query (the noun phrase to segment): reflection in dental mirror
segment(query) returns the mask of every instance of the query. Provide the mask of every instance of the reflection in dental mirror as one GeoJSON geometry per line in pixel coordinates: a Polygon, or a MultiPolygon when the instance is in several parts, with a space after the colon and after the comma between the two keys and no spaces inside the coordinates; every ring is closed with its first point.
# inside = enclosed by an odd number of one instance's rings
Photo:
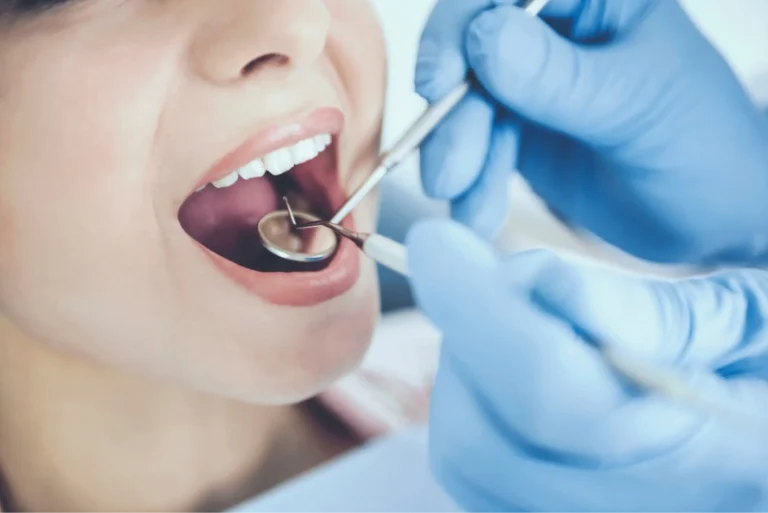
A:
{"type": "Polygon", "coordinates": [[[270,213],[263,217],[259,223],[259,234],[266,249],[277,256],[286,260],[301,263],[311,263],[324,261],[332,257],[338,245],[338,237],[331,229],[322,227],[310,230],[298,230],[296,225],[320,220],[314,215],[299,211],[280,210],[270,213]]]}

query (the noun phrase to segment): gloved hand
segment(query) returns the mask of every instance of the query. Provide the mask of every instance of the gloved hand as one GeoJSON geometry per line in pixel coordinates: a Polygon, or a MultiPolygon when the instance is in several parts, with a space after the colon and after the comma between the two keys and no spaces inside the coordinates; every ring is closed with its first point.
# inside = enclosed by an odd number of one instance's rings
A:
{"type": "Polygon", "coordinates": [[[743,418],[712,418],[659,396],[645,393],[618,376],[594,348],[597,340],[640,360],[677,369],[697,388],[765,421],[768,410],[768,273],[761,271],[730,272],[678,282],[647,280],[596,267],[572,266],[545,251],[528,252],[501,259],[470,230],[450,221],[428,221],[411,230],[408,242],[410,274],[418,304],[444,335],[441,362],[433,391],[430,424],[430,460],[440,482],[461,507],[479,511],[731,511],[768,510],[768,424],[745,424],[743,418]]]}
{"type": "Polygon", "coordinates": [[[423,186],[430,195],[452,200],[453,217],[486,236],[494,235],[504,220],[508,205],[507,178],[516,168],[556,215],[572,226],[586,230],[639,257],[658,262],[731,263],[768,258],[768,122],[751,101],[724,60],[694,26],[676,0],[551,0],[539,19],[527,15],[510,0],[439,0],[424,32],[416,72],[416,90],[430,102],[438,100],[460,83],[471,69],[479,85],[422,147],[423,186]]]}

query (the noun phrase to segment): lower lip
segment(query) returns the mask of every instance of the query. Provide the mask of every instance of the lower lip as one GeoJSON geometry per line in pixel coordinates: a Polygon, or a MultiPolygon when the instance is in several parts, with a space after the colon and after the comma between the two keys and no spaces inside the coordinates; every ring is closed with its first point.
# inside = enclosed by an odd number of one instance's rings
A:
{"type": "MultiPolygon", "coordinates": [[[[304,307],[313,306],[328,301],[341,295],[351,289],[358,280],[360,267],[360,250],[350,241],[342,238],[339,248],[330,264],[324,270],[308,273],[264,273],[250,270],[224,258],[200,245],[200,246],[224,274],[250,292],[274,304],[282,306],[304,307]]],[[[350,216],[341,224],[346,228],[353,230],[355,224],[350,216]]]]}

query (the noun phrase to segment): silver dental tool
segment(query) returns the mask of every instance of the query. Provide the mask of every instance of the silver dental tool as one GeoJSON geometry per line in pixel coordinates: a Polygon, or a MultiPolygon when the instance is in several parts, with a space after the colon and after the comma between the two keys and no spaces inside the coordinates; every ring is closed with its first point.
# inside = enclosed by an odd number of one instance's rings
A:
{"type": "MultiPolygon", "coordinates": [[[[755,413],[724,397],[720,397],[695,387],[680,373],[634,356],[605,344],[599,344],[595,347],[613,371],[626,380],[646,393],[659,395],[692,412],[711,416],[723,424],[743,431],[746,436],[750,430],[761,436],[768,430],[768,415],[755,413]]],[[[296,230],[316,230],[326,228],[338,236],[351,240],[359,249],[376,262],[404,276],[408,276],[406,247],[379,234],[358,233],[325,220],[315,219],[311,221],[304,221],[311,217],[293,211],[286,199],[286,208],[296,230]]]]}
{"type": "Polygon", "coordinates": [[[372,233],[371,234],[354,232],[336,224],[323,220],[296,225],[297,230],[314,229],[321,227],[328,228],[339,236],[351,240],[362,251],[373,260],[399,274],[407,277],[407,254],[405,246],[393,240],[378,234],[372,233]]]}
{"type": "MultiPolygon", "coordinates": [[[[405,247],[393,240],[378,234],[359,233],[304,212],[296,211],[292,208],[287,198],[283,198],[287,210],[274,212],[267,215],[276,217],[258,226],[263,245],[274,254],[288,260],[304,264],[312,264],[321,262],[332,256],[338,245],[339,237],[351,240],[358,248],[375,261],[402,275],[407,275],[407,257],[405,247]],[[287,218],[282,212],[286,212],[290,225],[287,229],[293,232],[294,238],[299,238],[305,230],[308,235],[326,235],[324,242],[310,239],[307,243],[313,247],[312,252],[304,252],[299,249],[286,249],[285,236],[286,228],[281,225],[287,218]],[[274,233],[270,233],[270,228],[275,226],[279,229],[274,233]]],[[[297,240],[296,245],[307,245],[305,241],[297,240]]]]}
{"type": "MultiPolygon", "coordinates": [[[[292,210],[286,200],[286,209],[267,214],[259,223],[259,231],[264,247],[279,258],[299,263],[320,263],[331,257],[335,252],[340,238],[347,238],[372,259],[398,273],[407,276],[407,254],[404,246],[378,234],[361,234],[345,228],[340,224],[380,182],[393,169],[421,145],[424,140],[470,91],[470,82],[464,82],[440,101],[432,105],[405,133],[390,149],[381,155],[378,166],[370,176],[353,194],[328,222],[311,214],[292,210]],[[286,248],[286,233],[297,234],[304,231],[311,232],[327,231],[325,235],[334,235],[328,245],[310,244],[313,252],[308,253],[301,247],[286,248]]],[[[696,412],[707,414],[741,429],[754,429],[761,434],[768,430],[768,415],[758,415],[740,408],[725,399],[714,397],[696,388],[672,371],[641,360],[602,344],[598,349],[605,360],[615,372],[646,392],[664,397],[696,412]]],[[[523,4],[526,12],[536,17],[550,0],[529,0],[523,4]]]]}
{"type": "MultiPolygon", "coordinates": [[[[346,217],[386,175],[421,145],[424,140],[456,106],[466,95],[471,87],[469,82],[465,81],[445,97],[428,108],[425,112],[388,151],[382,154],[378,166],[371,175],[353,194],[329,221],[334,224],[340,224],[346,217]]],[[[537,17],[550,0],[528,0],[520,6],[531,16],[537,17]]]]}
{"type": "Polygon", "coordinates": [[[314,246],[312,252],[307,252],[304,244],[296,229],[303,225],[320,221],[316,216],[304,212],[289,210],[289,215],[287,219],[284,211],[276,211],[268,214],[259,222],[258,229],[262,244],[269,252],[285,260],[307,264],[323,262],[332,256],[336,249],[338,240],[335,231],[329,244],[310,244],[314,246]],[[292,248],[285,240],[292,238],[296,240],[292,248]],[[290,224],[285,223],[288,219],[290,224]]]}
{"type": "MultiPolygon", "coordinates": [[[[768,415],[755,413],[742,407],[737,403],[729,401],[727,397],[719,397],[697,388],[676,371],[633,356],[626,352],[615,349],[606,344],[600,344],[595,347],[614,372],[646,393],[658,395],[694,413],[712,416],[716,420],[733,428],[746,432],[752,430],[761,436],[768,430],[768,415]]],[[[291,210],[290,205],[286,202],[287,208],[297,230],[318,229],[326,228],[333,231],[337,236],[349,239],[365,254],[378,263],[404,276],[408,276],[406,248],[397,242],[377,234],[358,233],[324,220],[300,222],[301,217],[291,210]]]]}
{"type": "MultiPolygon", "coordinates": [[[[330,224],[340,228],[341,223],[381,181],[386,175],[421,145],[424,140],[460,102],[471,89],[470,81],[465,81],[441,100],[430,106],[411,126],[391,148],[380,156],[378,166],[366,180],[350,197],[329,221],[330,224]]],[[[299,250],[289,250],[280,247],[279,243],[273,238],[268,241],[263,240],[266,249],[280,258],[299,263],[318,262],[333,256],[333,251],[327,251],[325,247],[313,254],[306,254],[299,250]]],[[[286,220],[290,215],[288,211],[281,210],[264,217],[259,223],[259,232],[274,232],[276,226],[286,227],[286,220]],[[275,226],[261,226],[272,224],[275,226]]],[[[550,0],[527,0],[520,5],[530,16],[537,16],[550,0]]]]}
{"type": "MultiPolygon", "coordinates": [[[[764,434],[768,429],[768,414],[758,414],[743,408],[739,404],[698,389],[677,371],[633,356],[625,351],[617,350],[606,344],[596,344],[596,348],[613,371],[633,385],[649,394],[655,394],[671,401],[694,413],[709,415],[724,424],[730,424],[732,428],[747,431],[753,430],[755,434],[764,434]]],[[[287,215],[296,231],[311,231],[327,229],[336,236],[351,240],[359,249],[376,262],[404,276],[408,276],[406,248],[397,242],[377,234],[358,233],[312,215],[294,211],[284,197],[287,215]]],[[[308,263],[319,260],[304,260],[308,263]]]]}

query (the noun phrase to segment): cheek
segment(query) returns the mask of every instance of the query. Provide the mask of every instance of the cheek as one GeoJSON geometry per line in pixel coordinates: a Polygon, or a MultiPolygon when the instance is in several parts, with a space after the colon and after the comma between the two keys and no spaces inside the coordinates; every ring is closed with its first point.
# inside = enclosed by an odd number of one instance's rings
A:
{"type": "MultiPolygon", "coordinates": [[[[152,194],[166,188],[157,182],[169,179],[160,172],[168,166],[155,160],[155,135],[163,129],[163,104],[173,86],[175,67],[149,39],[141,48],[99,48],[98,53],[63,47],[39,53],[19,46],[18,57],[6,54],[0,57],[0,69],[12,70],[13,84],[0,75],[6,89],[0,99],[0,314],[7,315],[32,335],[90,357],[173,378],[181,382],[249,400],[305,394],[334,379],[357,363],[366,350],[376,316],[375,271],[369,266],[355,296],[340,302],[332,316],[324,308],[301,318],[236,294],[215,275],[200,272],[202,257],[189,251],[188,238],[169,239],[168,226],[158,222],[166,203],[152,194]],[[200,289],[221,291],[219,296],[199,294],[200,289]],[[42,56],[31,63],[26,58],[31,52],[42,56]]],[[[327,0],[338,23],[329,51],[348,91],[361,148],[368,152],[379,134],[385,84],[384,47],[379,25],[368,4],[360,0],[327,0]]]]}
{"type": "Polygon", "coordinates": [[[329,42],[329,51],[343,82],[346,84],[351,103],[356,112],[362,132],[371,137],[377,137],[380,133],[386,89],[387,74],[386,49],[382,28],[379,20],[370,3],[366,0],[325,0],[334,22],[329,42]]]}
{"type": "Polygon", "coordinates": [[[337,50],[358,67],[357,71],[365,72],[359,79],[364,81],[373,87],[375,91],[382,91],[384,84],[386,61],[386,48],[382,26],[378,17],[371,4],[366,0],[325,0],[334,22],[332,38],[340,46],[337,50]]]}
{"type": "Polygon", "coordinates": [[[141,313],[160,287],[163,265],[157,222],[153,214],[152,182],[158,178],[152,171],[152,140],[163,95],[167,88],[161,57],[143,53],[139,47],[129,50],[133,57],[126,65],[125,48],[92,52],[83,51],[72,38],[73,46],[46,44],[46,52],[34,47],[32,39],[11,46],[0,58],[5,89],[0,101],[0,294],[0,309],[24,322],[27,328],[50,339],[83,344],[104,337],[118,313],[141,313]],[[29,53],[38,56],[30,62],[29,53]]]}

